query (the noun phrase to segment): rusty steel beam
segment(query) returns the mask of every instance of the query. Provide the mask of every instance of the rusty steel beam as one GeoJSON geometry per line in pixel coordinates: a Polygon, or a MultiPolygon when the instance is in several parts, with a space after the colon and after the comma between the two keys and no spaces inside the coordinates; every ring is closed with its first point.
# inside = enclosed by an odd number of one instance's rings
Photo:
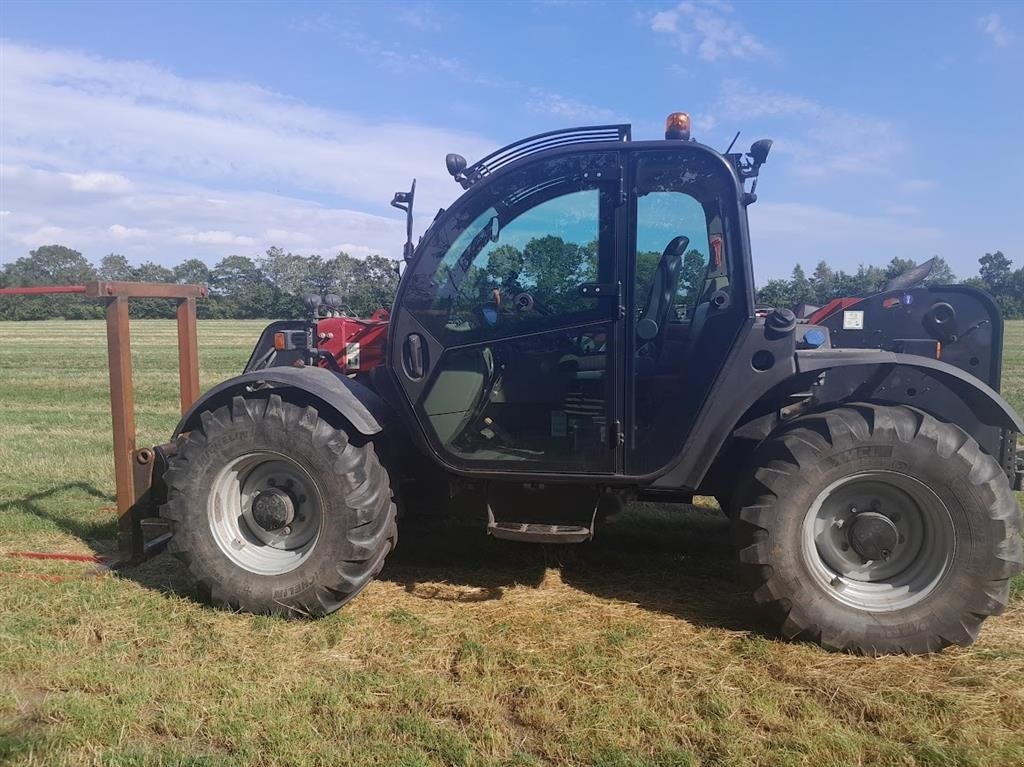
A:
{"type": "Polygon", "coordinates": [[[58,286],[38,286],[6,288],[0,288],[0,295],[33,295],[56,294],[85,294],[87,289],[85,285],[62,285],[58,286]]]}
{"type": "Polygon", "coordinates": [[[176,308],[179,375],[180,391],[180,404],[182,415],[200,396],[199,384],[196,297],[189,297],[179,300],[176,308]]]}
{"type": "Polygon", "coordinates": [[[129,320],[129,298],[168,298],[176,301],[177,335],[181,411],[185,412],[199,397],[196,299],[209,295],[206,287],[191,284],[98,281],[76,286],[39,286],[0,289],[0,295],[29,295],[75,293],[104,301],[106,305],[106,327],[120,556],[123,563],[139,561],[166,543],[166,534],[146,546],[141,523],[143,506],[148,500],[153,468],[153,451],[147,448],[136,450],[136,431],[129,320]]]}
{"type": "Polygon", "coordinates": [[[116,297],[142,298],[140,297],[183,299],[205,297],[208,293],[206,286],[170,283],[120,282],[101,281],[87,283],[85,293],[87,297],[105,299],[116,297]]]}
{"type": "Polygon", "coordinates": [[[134,455],[136,447],[136,432],[129,324],[129,305],[127,296],[120,296],[108,302],[106,308],[107,344],[117,506],[119,521],[119,548],[123,554],[131,554],[135,538],[131,510],[136,500],[134,485],[134,455]]]}

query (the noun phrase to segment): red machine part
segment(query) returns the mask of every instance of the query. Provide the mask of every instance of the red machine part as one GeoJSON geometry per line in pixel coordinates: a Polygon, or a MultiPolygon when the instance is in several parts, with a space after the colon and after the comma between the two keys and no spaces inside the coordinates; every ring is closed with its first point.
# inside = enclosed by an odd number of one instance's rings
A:
{"type": "Polygon", "coordinates": [[[863,300],[862,298],[838,298],[831,301],[823,307],[814,312],[808,319],[808,324],[818,324],[826,318],[839,311],[845,310],[863,300]]]}
{"type": "Polygon", "coordinates": [[[318,348],[331,354],[341,370],[347,373],[366,373],[384,363],[389,319],[389,311],[380,309],[373,313],[369,319],[342,317],[321,318],[317,322],[317,344],[318,348]]]}

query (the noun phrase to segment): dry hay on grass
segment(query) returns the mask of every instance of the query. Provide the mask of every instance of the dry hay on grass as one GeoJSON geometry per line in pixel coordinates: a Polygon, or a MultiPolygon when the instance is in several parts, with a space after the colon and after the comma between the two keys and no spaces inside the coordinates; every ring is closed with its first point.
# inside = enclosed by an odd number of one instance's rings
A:
{"type": "MultiPolygon", "coordinates": [[[[378,580],[344,610],[321,621],[290,621],[213,611],[197,603],[178,563],[165,555],[117,576],[94,577],[86,565],[1,558],[0,608],[0,764],[615,765],[1020,765],[1024,761],[1024,601],[1018,593],[1006,615],[987,621],[976,646],[928,657],[867,659],[826,653],[809,644],[779,642],[764,630],[733,574],[725,528],[715,511],[637,507],[600,527],[596,541],[581,547],[530,547],[486,539],[481,520],[402,528],[400,545],[378,580]]],[[[102,323],[0,325],[0,389],[7,393],[0,428],[19,440],[0,440],[0,553],[25,548],[108,553],[114,539],[108,432],[94,417],[105,405],[104,357],[66,346],[39,353],[40,340],[70,325],[77,342],[102,350],[102,323]],[[67,380],[53,375],[53,369],[75,369],[67,380]]],[[[176,421],[173,323],[135,323],[134,349],[146,351],[139,373],[141,443],[163,439],[176,421]]],[[[262,323],[199,323],[204,381],[212,384],[241,366],[262,323]]],[[[1009,325],[1006,391],[1022,407],[1024,324],[1009,325]]]]}

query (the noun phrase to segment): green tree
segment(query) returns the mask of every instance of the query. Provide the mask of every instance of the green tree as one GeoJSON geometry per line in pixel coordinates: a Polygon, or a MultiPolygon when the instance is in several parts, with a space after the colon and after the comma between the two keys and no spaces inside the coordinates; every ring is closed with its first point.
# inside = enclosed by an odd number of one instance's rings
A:
{"type": "Polygon", "coordinates": [[[793,298],[791,282],[783,279],[775,279],[770,280],[757,291],[757,303],[766,306],[777,308],[789,308],[795,305],[793,298]]]}
{"type": "Polygon", "coordinates": [[[124,255],[110,253],[102,259],[96,273],[100,279],[106,281],[130,281],[138,279],[136,276],[136,270],[130,264],[124,255]]]}
{"type": "Polygon", "coordinates": [[[80,252],[60,245],[46,245],[30,251],[29,256],[17,259],[14,263],[7,265],[6,271],[10,286],[64,285],[73,284],[82,284],[97,279],[96,271],[80,252]]]}
{"type": "Polygon", "coordinates": [[[993,253],[986,252],[984,256],[979,258],[979,277],[993,295],[998,296],[1004,295],[1012,288],[1013,276],[1012,261],[998,250],[993,253]]]}
{"type": "Polygon", "coordinates": [[[689,249],[684,256],[681,268],[675,303],[691,309],[699,302],[706,278],[708,262],[704,254],[696,249],[689,249]]]}
{"type": "Polygon", "coordinates": [[[820,261],[816,267],[811,278],[811,285],[813,293],[814,303],[819,305],[823,305],[829,301],[833,297],[836,290],[836,275],[826,261],[820,261]]]}
{"type": "MultiPolygon", "coordinates": [[[[4,282],[6,286],[19,287],[83,284],[97,279],[96,271],[80,252],[61,245],[47,245],[32,250],[28,255],[6,265],[4,269],[4,282]]],[[[56,295],[52,296],[18,296],[0,301],[0,319],[19,319],[23,320],[60,318],[71,319],[83,319],[101,317],[103,308],[76,295],[56,295]]]]}
{"type": "Polygon", "coordinates": [[[790,282],[790,295],[792,299],[790,306],[795,306],[802,303],[814,304],[816,300],[816,292],[810,279],[808,279],[801,265],[797,264],[793,269],[790,282]]]}
{"type": "Polygon", "coordinates": [[[185,261],[173,267],[173,273],[175,282],[182,284],[189,284],[208,285],[210,282],[210,269],[205,263],[198,259],[192,258],[185,261]]]}
{"type": "Polygon", "coordinates": [[[278,295],[278,291],[264,276],[252,259],[244,256],[232,255],[223,259],[212,269],[210,274],[211,292],[222,299],[222,304],[232,317],[245,318],[262,318],[274,314],[278,295]]]}

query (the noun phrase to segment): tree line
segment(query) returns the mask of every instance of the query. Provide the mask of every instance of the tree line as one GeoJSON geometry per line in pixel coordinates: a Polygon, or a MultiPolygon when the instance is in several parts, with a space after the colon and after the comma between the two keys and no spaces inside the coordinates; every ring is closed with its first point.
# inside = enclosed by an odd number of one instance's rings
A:
{"type": "MultiPolygon", "coordinates": [[[[390,308],[398,282],[397,262],[376,254],[360,259],[340,251],[334,258],[295,254],[273,246],[256,259],[232,254],[211,267],[197,259],[188,259],[170,268],[149,261],[133,267],[123,255],[108,254],[95,266],[78,251],[59,245],[41,246],[0,269],[0,287],[82,284],[94,280],[171,282],[209,285],[210,297],[197,303],[200,318],[234,318],[301,317],[305,312],[302,299],[309,293],[335,292],[342,297],[345,312],[366,317],[378,308],[390,308]]],[[[862,265],[853,273],[833,269],[823,260],[809,276],[800,265],[795,266],[789,279],[772,279],[759,289],[758,303],[788,308],[803,303],[822,305],[834,298],[867,294],[879,291],[887,281],[917,265],[910,259],[893,258],[885,267],[862,265]]],[[[980,257],[978,274],[962,281],[992,293],[1006,318],[1024,318],[1024,267],[1015,269],[1010,259],[998,250],[980,257]]],[[[96,302],[72,295],[7,297],[0,300],[0,320],[71,319],[102,318],[104,309],[96,302]]],[[[160,299],[141,299],[131,302],[132,317],[173,318],[173,302],[160,299]]],[[[924,284],[955,284],[958,278],[941,258],[924,284]]],[[[637,271],[654,267],[655,259],[640,256],[637,271]]]]}
{"type": "MultiPolygon", "coordinates": [[[[879,292],[888,281],[918,265],[912,260],[895,257],[884,267],[862,265],[853,273],[833,269],[824,261],[820,261],[809,277],[799,263],[794,267],[790,279],[772,279],[759,289],[757,296],[758,303],[778,307],[792,307],[802,304],[821,306],[836,298],[857,296],[879,292]]],[[[986,253],[979,258],[978,275],[959,280],[945,260],[938,258],[924,285],[945,285],[963,283],[989,292],[997,301],[1005,319],[1024,319],[1024,267],[1015,269],[1009,258],[998,250],[993,253],[986,253]]]]}
{"type": "MultiPolygon", "coordinates": [[[[149,261],[133,267],[124,255],[108,254],[95,266],[79,252],[57,244],[34,249],[27,256],[5,265],[0,274],[0,287],[83,284],[92,281],[138,281],[209,285],[209,297],[197,303],[199,317],[216,319],[285,318],[305,316],[304,297],[309,294],[335,293],[342,296],[345,311],[356,316],[368,316],[377,308],[390,308],[398,283],[397,262],[375,254],[361,260],[341,251],[332,258],[294,254],[273,246],[257,259],[232,254],[211,267],[197,259],[188,259],[170,268],[149,261]]],[[[6,297],[0,300],[0,320],[73,319],[102,318],[104,309],[96,302],[74,295],[6,297]]],[[[130,303],[131,316],[142,318],[173,318],[174,302],[164,299],[135,299],[130,303]]]]}

